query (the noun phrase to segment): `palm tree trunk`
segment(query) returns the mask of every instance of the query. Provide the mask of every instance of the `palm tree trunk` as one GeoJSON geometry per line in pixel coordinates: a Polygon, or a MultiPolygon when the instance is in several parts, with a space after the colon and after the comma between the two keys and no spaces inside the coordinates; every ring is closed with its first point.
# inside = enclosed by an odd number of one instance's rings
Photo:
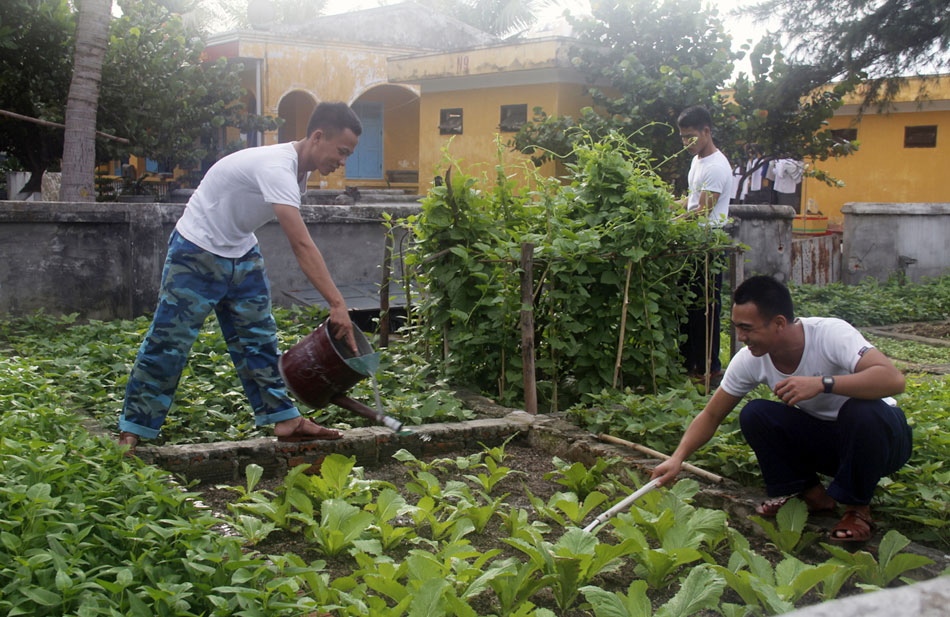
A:
{"type": "Polygon", "coordinates": [[[80,0],[75,46],[73,72],[65,114],[65,133],[62,168],[61,200],[66,201],[95,201],[94,175],[96,119],[102,66],[108,42],[108,32],[111,13],[112,0],[80,0]]]}

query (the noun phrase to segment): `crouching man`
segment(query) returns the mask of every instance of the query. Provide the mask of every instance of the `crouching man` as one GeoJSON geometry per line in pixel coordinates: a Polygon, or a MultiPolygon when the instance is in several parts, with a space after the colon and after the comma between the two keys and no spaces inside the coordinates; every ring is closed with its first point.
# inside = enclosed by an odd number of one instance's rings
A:
{"type": "Polygon", "coordinates": [[[912,436],[904,414],[890,397],[904,391],[904,377],[884,354],[872,347],[853,326],[837,318],[794,318],[791,295],[785,286],[767,275],[745,280],[733,293],[732,322],[744,347],[729,364],[720,387],[689,426],[672,457],[655,468],[652,477],[661,479],[661,485],[669,485],[677,476],[685,459],[706,443],[742,398],[759,384],[767,384],[782,402],[759,399],[750,401],[740,412],[740,425],[746,439],[755,452],[770,498],[756,508],[759,515],[774,516],[791,495],[804,499],[810,512],[832,510],[841,503],[845,514],[829,534],[832,541],[863,542],[870,538],[875,528],[869,506],[875,488],[882,477],[900,469],[911,456],[912,436]],[[833,478],[826,489],[819,480],[819,473],[833,478]]]}

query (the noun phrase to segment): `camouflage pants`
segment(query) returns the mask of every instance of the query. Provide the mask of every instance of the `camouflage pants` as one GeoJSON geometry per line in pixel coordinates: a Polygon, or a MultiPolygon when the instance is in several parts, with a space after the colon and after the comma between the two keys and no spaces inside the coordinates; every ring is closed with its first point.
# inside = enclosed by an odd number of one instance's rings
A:
{"type": "Polygon", "coordinates": [[[285,385],[278,372],[278,351],[275,322],[271,313],[270,290],[261,254],[257,246],[240,258],[223,258],[204,250],[180,236],[177,231],[172,234],[163,273],[159,301],[151,326],[140,348],[128,382],[119,428],[146,438],[156,437],[174,400],[176,390],[192,346],[207,316],[214,309],[230,353],[259,426],[297,417],[299,412],[287,395],[285,385]]]}

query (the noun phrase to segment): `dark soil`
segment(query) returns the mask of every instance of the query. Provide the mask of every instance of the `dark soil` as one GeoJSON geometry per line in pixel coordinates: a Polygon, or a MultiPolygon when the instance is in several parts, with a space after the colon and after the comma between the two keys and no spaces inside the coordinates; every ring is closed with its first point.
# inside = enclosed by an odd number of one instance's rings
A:
{"type": "MultiPolygon", "coordinates": [[[[555,492],[568,490],[553,479],[545,479],[545,475],[555,470],[551,455],[536,449],[512,443],[506,447],[506,458],[502,464],[525,473],[510,475],[494,488],[491,496],[496,497],[506,493],[504,510],[524,508],[533,517],[534,512],[527,491],[546,502],[555,492]]],[[[331,579],[351,574],[358,565],[350,555],[327,559],[300,533],[278,530],[252,548],[264,554],[296,553],[309,562],[324,560],[331,579]]],[[[495,516],[482,534],[471,533],[466,537],[480,553],[499,548],[501,552],[495,559],[512,557],[527,559],[521,552],[500,541],[507,536],[500,518],[495,516]]],[[[407,466],[397,460],[389,464],[364,471],[364,478],[388,482],[399,488],[406,500],[414,504],[419,497],[404,489],[410,478],[407,466]]],[[[633,567],[629,565],[616,571],[600,573],[591,583],[608,590],[625,592],[634,578],[633,567]]],[[[235,501],[236,492],[211,486],[200,488],[203,502],[219,515],[228,515],[228,503],[235,501]]],[[[754,550],[775,564],[783,558],[762,536],[746,534],[754,550]]],[[[489,591],[469,602],[480,616],[496,612],[494,593],[489,591]]],[[[674,584],[662,589],[649,591],[655,610],[669,599],[679,586],[674,584]]],[[[549,590],[545,590],[531,599],[537,606],[559,611],[549,590]]],[[[424,547],[407,544],[386,554],[397,561],[404,559],[411,549],[424,547]]],[[[256,489],[277,492],[283,478],[262,480],[256,489]]],[[[450,466],[449,471],[438,474],[444,486],[445,480],[462,480],[463,473],[450,466]]],[[[714,557],[719,564],[727,564],[729,547],[724,543],[714,557]]],[[[721,601],[742,604],[740,597],[727,587],[721,601]]],[[[564,617],[590,616],[591,612],[576,609],[560,614],[564,617]]],[[[556,543],[558,527],[552,522],[553,531],[545,536],[548,541],[556,543]]],[[[819,601],[813,590],[801,604],[811,604],[819,601]]],[[[428,525],[415,529],[420,537],[429,537],[428,525]]],[[[451,458],[475,454],[480,448],[452,454],[451,458]]],[[[826,560],[828,555],[814,555],[817,561],[826,560]]],[[[610,532],[601,530],[601,541],[605,540],[610,532]]],[[[713,617],[714,612],[704,612],[698,615],[713,617]]],[[[802,559],[814,562],[807,553],[802,559]]],[[[853,591],[845,588],[842,595],[853,591]]],[[[434,457],[427,457],[422,460],[431,461],[434,457]]]]}
{"type": "Polygon", "coordinates": [[[950,322],[920,322],[922,323],[909,324],[892,328],[897,332],[936,339],[950,339],[950,322]]]}

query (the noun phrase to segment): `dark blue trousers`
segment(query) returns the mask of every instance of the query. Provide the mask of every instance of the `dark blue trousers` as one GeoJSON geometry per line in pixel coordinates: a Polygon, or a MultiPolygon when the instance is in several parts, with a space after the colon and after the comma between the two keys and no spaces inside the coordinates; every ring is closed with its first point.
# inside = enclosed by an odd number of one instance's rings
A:
{"type": "Polygon", "coordinates": [[[746,439],[755,452],[770,497],[797,494],[819,483],[818,473],[833,477],[826,491],[839,503],[851,505],[865,505],[870,503],[874,490],[881,478],[900,469],[910,457],[912,445],[912,432],[902,411],[879,400],[850,399],[841,407],[836,421],[820,420],[800,410],[778,402],[757,399],[749,402],[740,412],[740,425],[746,439]]]}

